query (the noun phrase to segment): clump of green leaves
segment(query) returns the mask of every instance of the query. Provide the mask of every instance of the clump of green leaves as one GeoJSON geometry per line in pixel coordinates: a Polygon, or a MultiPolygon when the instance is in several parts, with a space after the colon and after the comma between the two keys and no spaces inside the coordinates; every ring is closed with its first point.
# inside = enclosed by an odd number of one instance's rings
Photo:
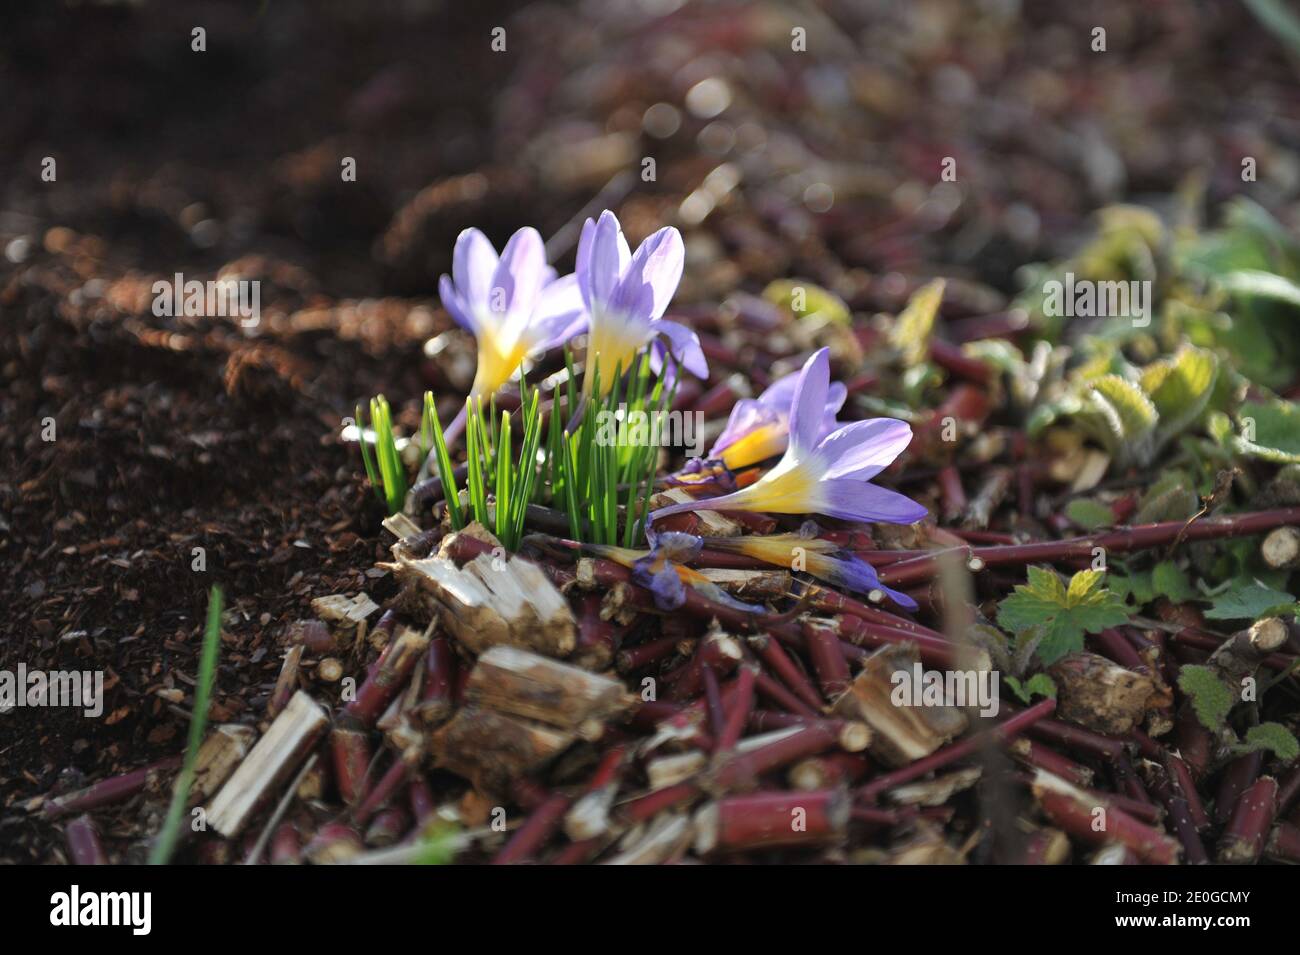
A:
{"type": "Polygon", "coordinates": [[[209,594],[208,608],[194,696],[194,703],[185,755],[164,823],[151,849],[148,861],[152,865],[164,865],[169,862],[176,845],[195,775],[197,756],[204,737],[219,653],[223,596],[221,587],[214,585],[209,594]]]}
{"type": "Polygon", "coordinates": [[[1177,316],[1177,329],[1197,344],[1218,349],[1227,355],[1237,370],[1257,384],[1277,389],[1291,381],[1300,362],[1300,346],[1293,332],[1300,300],[1300,243],[1262,207],[1248,199],[1239,198],[1227,205],[1222,228],[1185,237],[1175,248],[1174,264],[1182,286],[1181,297],[1187,306],[1177,316]]]}
{"type": "Polygon", "coordinates": [[[1204,598],[1192,585],[1187,573],[1172,560],[1165,560],[1157,563],[1149,570],[1137,570],[1126,567],[1120,568],[1121,572],[1112,573],[1109,578],[1109,588],[1114,595],[1130,601],[1135,608],[1139,608],[1162,596],[1176,604],[1204,598]]]}
{"type": "Polygon", "coordinates": [[[407,491],[407,482],[405,468],[397,447],[397,440],[394,434],[390,405],[381,393],[369,402],[369,430],[373,432],[374,452],[372,456],[362,407],[358,405],[356,412],[357,427],[360,432],[360,443],[365,471],[378,499],[390,515],[398,512],[402,509],[407,491]]]}
{"type": "MultiPolygon", "coordinates": [[[[1238,701],[1236,694],[1213,667],[1188,664],[1179,669],[1178,686],[1189,699],[1198,721],[1208,729],[1217,734],[1225,731],[1229,715],[1238,701]]],[[[1245,736],[1231,747],[1234,756],[1265,749],[1286,762],[1300,757],[1300,743],[1286,727],[1276,722],[1262,722],[1247,729],[1245,736]]]]}
{"type": "Polygon", "coordinates": [[[652,379],[648,355],[643,353],[632,375],[615,368],[614,387],[602,394],[599,368],[591,370],[592,386],[586,396],[578,393],[572,358],[566,348],[566,377],[555,390],[548,423],[543,423],[539,388],[530,388],[520,375],[521,408],[516,418],[489,405],[467,403],[465,503],[462,507],[453,467],[431,394],[426,393],[421,434],[425,449],[432,448],[438,473],[445,489],[450,523],[457,530],[473,519],[493,531],[506,549],[515,550],[522,538],[529,503],[551,503],[568,515],[573,540],[631,547],[642,540],[658,463],[657,427],[663,427],[677,387],[666,387],[662,377],[652,379]],[[521,434],[517,452],[514,448],[514,435],[521,434]]]}
{"type": "Polygon", "coordinates": [[[998,624],[1015,634],[1019,644],[1032,643],[1039,658],[1045,666],[1084,647],[1084,633],[1093,633],[1128,622],[1129,613],[1122,600],[1104,586],[1104,571],[1086,570],[1075,573],[1067,586],[1059,575],[1050,569],[1030,566],[1027,585],[1016,585],[1015,592],[999,603],[998,624]]]}
{"type": "Polygon", "coordinates": [[[557,395],[547,440],[547,483],[553,500],[568,514],[572,539],[592,543],[632,547],[642,539],[658,462],[659,436],[651,431],[666,424],[680,376],[668,388],[662,375],[652,382],[648,354],[643,352],[636,368],[627,376],[620,367],[613,370],[613,387],[604,391],[600,367],[585,369],[594,384],[580,400],[576,392],[572,360],[566,348],[567,393],[557,395]]]}
{"type": "Polygon", "coordinates": [[[1200,419],[1213,394],[1219,371],[1218,360],[1212,352],[1186,345],[1169,358],[1155,361],[1139,369],[1113,356],[1108,361],[1076,370],[1069,392],[1041,406],[1030,421],[1030,432],[1037,433],[1060,418],[1069,418],[1119,462],[1147,466],[1174,440],[1200,419]]]}
{"type": "Polygon", "coordinates": [[[462,529],[468,516],[493,532],[507,550],[516,550],[522,538],[528,504],[532,501],[539,474],[538,455],[543,427],[538,389],[529,389],[521,376],[521,406],[514,422],[509,412],[503,410],[498,418],[494,400],[485,409],[481,401],[466,400],[467,472],[465,482],[468,509],[463,509],[443,430],[437,418],[432,393],[425,393],[421,426],[422,444],[432,447],[436,467],[445,491],[449,521],[454,529],[462,529]],[[513,437],[522,422],[522,435],[518,451],[514,450],[513,437]]]}

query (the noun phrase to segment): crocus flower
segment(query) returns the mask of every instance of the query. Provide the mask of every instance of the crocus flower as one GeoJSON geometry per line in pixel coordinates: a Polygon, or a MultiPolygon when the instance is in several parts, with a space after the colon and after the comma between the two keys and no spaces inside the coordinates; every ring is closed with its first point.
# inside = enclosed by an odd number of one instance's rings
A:
{"type": "Polygon", "coordinates": [[[650,521],[670,514],[699,509],[795,514],[821,514],[846,520],[908,524],[921,520],[928,511],[904,495],[867,483],[901,453],[911,440],[911,429],[905,422],[885,417],[849,423],[819,439],[829,392],[829,350],[823,348],[810,357],[800,371],[790,412],[788,445],[782,459],[755,483],[729,494],[670,505],[651,512],[650,521]]]}
{"type": "MultiPolygon", "coordinates": [[[[721,460],[729,469],[736,470],[782,454],[788,443],[790,413],[800,372],[793,372],[772,383],[757,399],[741,399],[734,405],[726,426],[709,454],[710,459],[721,460]]],[[[847,396],[846,386],[835,381],[829,387],[822,417],[815,437],[819,440],[838,427],[834,416],[842,408],[847,396]]]]}
{"type": "MultiPolygon", "coordinates": [[[[594,369],[599,364],[603,392],[612,387],[616,370],[628,371],[633,368],[639,352],[653,342],[662,341],[674,361],[698,377],[708,377],[707,362],[695,333],[681,324],[661,318],[681,279],[685,251],[679,231],[669,226],[652,234],[632,254],[615,215],[606,209],[596,222],[588,218],[583,227],[577,251],[576,272],[589,323],[588,371],[584,378],[584,392],[590,392],[594,369]]],[[[662,367],[663,353],[655,349],[651,362],[662,367]]]]}
{"type": "Polygon", "coordinates": [[[819,580],[863,594],[880,591],[900,606],[910,610],[918,609],[916,602],[906,594],[887,587],[881,583],[875,570],[869,563],[842,549],[834,542],[801,534],[752,535],[724,538],[701,538],[701,546],[712,550],[745,555],[773,565],[806,572],[819,580]]]}
{"type": "Polygon", "coordinates": [[[657,536],[652,551],[642,551],[607,545],[584,545],[583,551],[615,562],[632,570],[632,581],[650,590],[658,609],[668,611],[679,609],[686,600],[686,587],[690,586],[712,601],[746,612],[762,613],[762,607],[737,600],[701,573],[683,565],[698,556],[702,546],[700,537],[683,533],[667,532],[657,536]]]}
{"type": "Polygon", "coordinates": [[[499,257],[485,234],[473,228],[462,231],[453,251],[453,277],[440,277],[439,292],[443,305],[460,325],[475,335],[478,347],[477,372],[468,397],[485,401],[516,373],[528,356],[563,343],[583,331],[586,322],[576,277],[557,278],[555,270],[546,264],[543,241],[535,228],[521,228],[510,238],[499,257]]]}

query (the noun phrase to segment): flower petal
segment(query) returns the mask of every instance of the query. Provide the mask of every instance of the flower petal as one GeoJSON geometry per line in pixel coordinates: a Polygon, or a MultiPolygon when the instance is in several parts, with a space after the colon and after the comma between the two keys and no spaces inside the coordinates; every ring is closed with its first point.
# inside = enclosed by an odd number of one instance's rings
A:
{"type": "Polygon", "coordinates": [[[498,263],[498,256],[491,243],[482,232],[475,228],[467,228],[458,235],[453,252],[453,276],[457,290],[465,303],[479,303],[487,300],[498,263]]]}
{"type": "Polygon", "coordinates": [[[699,378],[706,379],[709,373],[707,360],[704,354],[697,333],[680,323],[660,319],[651,323],[652,334],[664,336],[668,340],[670,353],[687,371],[699,378]]]}
{"type": "Polygon", "coordinates": [[[918,610],[918,605],[910,596],[887,587],[881,583],[874,567],[852,554],[841,557],[818,555],[808,561],[809,570],[828,582],[867,595],[873,590],[878,590],[890,597],[896,604],[909,610],[918,610]]]}
{"type": "Polygon", "coordinates": [[[591,255],[596,225],[595,221],[589,218],[583,223],[577,247],[575,267],[575,273],[585,306],[590,310],[591,306],[591,290],[590,285],[591,263],[591,255]]]}
{"type": "Polygon", "coordinates": [[[546,274],[544,244],[539,233],[530,226],[514,232],[504,249],[492,278],[492,287],[489,293],[488,310],[502,320],[508,318],[517,326],[513,331],[518,332],[531,315],[546,274]],[[499,295],[502,301],[495,301],[499,295]]]}
{"type": "Polygon", "coordinates": [[[577,277],[570,275],[555,280],[544,286],[539,296],[537,306],[529,324],[530,349],[537,351],[543,351],[563,344],[586,330],[587,319],[577,277]]]}
{"type": "MultiPolygon", "coordinates": [[[[741,399],[734,405],[726,426],[708,455],[715,459],[721,458],[732,469],[740,468],[782,453],[788,445],[788,422],[790,409],[801,372],[794,372],[773,383],[757,399],[741,399]]],[[[833,382],[829,387],[823,418],[818,429],[819,439],[836,429],[835,414],[839,411],[847,397],[846,387],[840,382],[833,382]]]]}
{"type": "Polygon", "coordinates": [[[686,598],[685,586],[675,566],[656,550],[633,563],[631,578],[633,582],[650,590],[657,608],[664,611],[676,610],[682,606],[686,598]]]}
{"type": "Polygon", "coordinates": [[[680,563],[688,562],[698,557],[703,547],[702,539],[698,536],[689,533],[668,531],[658,535],[654,548],[668,560],[680,563]]]}
{"type": "Polygon", "coordinates": [[[580,285],[589,310],[594,313],[608,304],[631,260],[631,253],[616,216],[606,209],[594,224],[585,225],[580,239],[577,262],[580,285]]]}
{"type": "Polygon", "coordinates": [[[923,506],[901,494],[863,481],[836,477],[819,482],[816,493],[819,500],[808,510],[847,520],[907,524],[914,523],[924,518],[928,512],[923,506]]]}
{"type": "Polygon", "coordinates": [[[790,431],[792,448],[810,451],[816,444],[820,425],[824,417],[824,410],[829,389],[829,348],[822,348],[809,357],[800,373],[790,411],[790,431]]]}
{"type": "Polygon", "coordinates": [[[648,321],[661,317],[681,281],[684,262],[684,245],[680,234],[676,228],[666,227],[657,231],[643,241],[634,254],[609,302],[610,309],[648,321]]]}
{"type": "Polygon", "coordinates": [[[444,274],[439,279],[439,296],[443,306],[457,323],[464,329],[477,336],[479,329],[477,321],[473,313],[456,289],[451,278],[444,274]]]}
{"type": "Polygon", "coordinates": [[[733,406],[725,426],[709,453],[710,458],[718,458],[721,452],[759,428],[778,429],[784,430],[785,415],[775,408],[763,403],[761,399],[744,398],[737,401],[733,406]]]}
{"type": "Polygon", "coordinates": [[[910,426],[901,420],[889,418],[874,418],[847,424],[823,438],[816,446],[815,454],[822,460],[826,478],[869,480],[895,460],[911,441],[912,435],[910,426]]]}

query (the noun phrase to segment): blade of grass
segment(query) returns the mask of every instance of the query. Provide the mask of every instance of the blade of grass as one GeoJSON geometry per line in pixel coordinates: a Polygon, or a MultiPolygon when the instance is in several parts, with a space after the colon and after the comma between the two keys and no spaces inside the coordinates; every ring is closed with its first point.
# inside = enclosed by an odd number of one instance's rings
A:
{"type": "Polygon", "coordinates": [[[467,424],[466,429],[467,455],[467,476],[466,480],[470,506],[474,519],[486,527],[487,521],[484,482],[479,446],[481,427],[480,417],[474,406],[472,401],[467,400],[467,424]]]}
{"type": "Polygon", "coordinates": [[[511,428],[509,412],[503,412],[498,437],[501,443],[496,457],[495,508],[495,531],[497,537],[507,549],[513,550],[515,545],[509,538],[511,498],[512,493],[510,459],[511,428]]]}
{"type": "Polygon", "coordinates": [[[407,489],[405,471],[397,450],[392,428],[391,409],[384,396],[380,395],[371,401],[371,416],[376,442],[376,454],[384,486],[383,490],[389,514],[400,512],[404,503],[407,489]]]}
{"type": "Polygon", "coordinates": [[[371,454],[366,434],[367,429],[366,420],[363,414],[363,405],[357,404],[355,418],[364,466],[368,480],[378,500],[383,507],[387,504],[379,474],[371,454]]]}
{"type": "Polygon", "coordinates": [[[194,701],[185,756],[164,824],[151,849],[148,861],[150,865],[160,865],[169,863],[179,836],[195,774],[195,765],[206,727],[219,652],[223,598],[221,587],[213,585],[209,595],[207,616],[195,689],[194,701]]]}
{"type": "Polygon", "coordinates": [[[465,524],[453,470],[443,431],[438,419],[431,392],[425,392],[425,418],[431,431],[436,452],[436,464],[444,490],[444,496],[450,521],[454,530],[461,530],[465,524]]]}
{"type": "Polygon", "coordinates": [[[540,396],[538,390],[534,389],[526,412],[525,423],[525,433],[520,455],[520,490],[515,496],[515,505],[512,517],[512,536],[516,543],[522,539],[528,504],[532,501],[532,495],[539,467],[537,459],[541,435],[540,396]]]}

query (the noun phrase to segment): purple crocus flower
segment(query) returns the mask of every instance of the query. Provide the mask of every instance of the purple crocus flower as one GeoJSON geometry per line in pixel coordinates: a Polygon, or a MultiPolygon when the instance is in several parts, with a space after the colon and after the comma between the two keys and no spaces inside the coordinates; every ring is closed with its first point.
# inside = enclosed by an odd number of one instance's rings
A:
{"type": "MultiPolygon", "coordinates": [[[[598,219],[585,221],[577,250],[576,276],[587,311],[589,328],[588,371],[584,381],[584,391],[590,390],[596,364],[600,366],[603,392],[611,389],[616,369],[631,370],[641,349],[654,342],[662,342],[676,363],[701,379],[708,376],[708,366],[696,334],[681,324],[661,318],[680,281],[684,260],[684,246],[679,232],[670,226],[653,233],[632,254],[614,212],[605,210],[598,219]]],[[[663,366],[663,353],[656,351],[651,355],[657,371],[663,366]]]]}
{"type": "Polygon", "coordinates": [[[815,537],[814,527],[807,525],[796,534],[756,535],[723,538],[713,537],[701,539],[702,546],[711,550],[746,555],[776,566],[801,569],[820,580],[866,595],[879,590],[900,606],[910,610],[918,609],[916,602],[906,594],[892,589],[881,583],[875,569],[872,565],[830,541],[815,537]]]}
{"type": "Polygon", "coordinates": [[[521,228],[510,238],[500,256],[482,232],[473,228],[462,231],[453,251],[453,277],[440,277],[439,292],[444,307],[460,325],[475,335],[478,346],[478,365],[469,398],[487,400],[516,373],[528,355],[559,345],[585,330],[586,320],[576,277],[557,278],[555,270],[546,264],[543,241],[535,228],[521,228]]]}
{"type": "MultiPolygon", "coordinates": [[[[741,399],[734,405],[725,428],[709,453],[710,459],[721,460],[730,470],[737,470],[783,453],[788,445],[789,419],[800,372],[793,372],[772,383],[757,399],[741,399]]],[[[829,387],[822,417],[818,426],[817,441],[838,427],[835,417],[847,398],[846,385],[834,381],[829,387]]]]}
{"type": "Polygon", "coordinates": [[[670,514],[699,509],[795,514],[821,514],[846,520],[908,524],[921,520],[928,513],[924,507],[903,495],[868,483],[906,448],[911,439],[911,429],[905,422],[885,417],[849,423],[819,439],[829,392],[829,349],[822,348],[807,360],[797,381],[789,422],[789,442],[783,458],[754,484],[729,494],[670,505],[650,513],[650,521],[670,514]]]}
{"type": "Polygon", "coordinates": [[[609,545],[583,545],[586,552],[615,562],[632,570],[632,581],[650,590],[658,610],[669,611],[678,609],[685,603],[687,585],[709,599],[743,612],[762,613],[763,607],[735,599],[698,571],[684,565],[700,555],[702,540],[694,535],[676,532],[666,532],[656,537],[651,551],[640,551],[609,545]]]}

